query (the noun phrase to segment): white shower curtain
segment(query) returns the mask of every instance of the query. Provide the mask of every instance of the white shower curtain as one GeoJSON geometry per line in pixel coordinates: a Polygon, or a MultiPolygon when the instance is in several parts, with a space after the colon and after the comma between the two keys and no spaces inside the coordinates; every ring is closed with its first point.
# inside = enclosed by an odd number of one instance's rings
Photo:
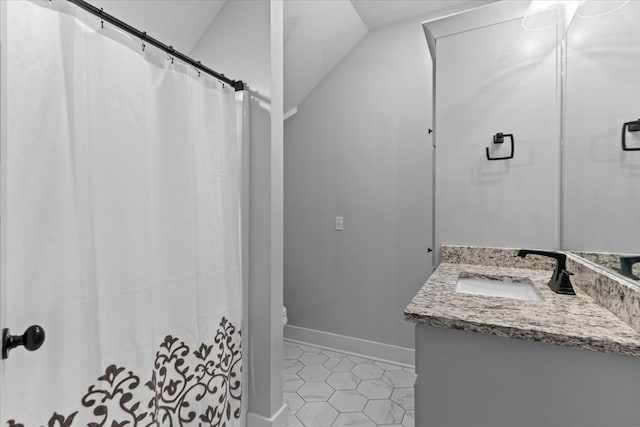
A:
{"type": "Polygon", "coordinates": [[[3,365],[2,392],[2,424],[31,426],[179,426],[188,425],[239,426],[241,422],[241,338],[242,307],[240,234],[241,150],[237,135],[236,98],[234,91],[218,82],[124,34],[64,1],[8,1],[8,102],[5,199],[6,213],[4,268],[6,321],[12,333],[20,333],[31,324],[39,324],[47,331],[43,348],[31,353],[21,348],[12,350],[3,365]]]}

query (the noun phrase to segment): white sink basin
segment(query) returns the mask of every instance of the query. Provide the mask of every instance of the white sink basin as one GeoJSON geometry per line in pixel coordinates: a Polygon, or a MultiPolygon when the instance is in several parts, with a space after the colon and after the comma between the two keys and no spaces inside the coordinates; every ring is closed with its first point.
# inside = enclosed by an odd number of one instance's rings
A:
{"type": "Polygon", "coordinates": [[[542,299],[536,290],[532,282],[526,278],[517,278],[502,276],[469,276],[461,274],[457,281],[455,291],[459,293],[472,294],[532,301],[541,301],[542,299]]]}

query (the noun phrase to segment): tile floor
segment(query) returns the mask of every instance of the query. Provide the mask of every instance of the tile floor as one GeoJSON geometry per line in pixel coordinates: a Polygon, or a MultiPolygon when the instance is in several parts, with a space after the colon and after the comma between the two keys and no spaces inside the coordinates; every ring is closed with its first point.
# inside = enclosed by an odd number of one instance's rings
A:
{"type": "Polygon", "coordinates": [[[412,369],[392,364],[350,355],[285,340],[283,365],[284,399],[289,408],[289,427],[344,427],[348,426],[369,427],[385,426],[392,427],[414,427],[414,391],[415,373],[412,369]]]}

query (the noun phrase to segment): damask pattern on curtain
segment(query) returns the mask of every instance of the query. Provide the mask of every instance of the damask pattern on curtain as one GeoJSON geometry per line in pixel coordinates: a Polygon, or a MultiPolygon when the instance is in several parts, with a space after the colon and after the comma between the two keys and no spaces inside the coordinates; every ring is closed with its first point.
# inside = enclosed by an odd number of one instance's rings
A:
{"type": "Polygon", "coordinates": [[[1,399],[4,426],[239,426],[241,422],[241,353],[242,287],[240,235],[241,149],[237,135],[236,94],[216,81],[113,28],[64,1],[13,1],[8,2],[8,97],[5,259],[7,321],[15,331],[33,324],[42,325],[47,335],[43,347],[32,354],[16,348],[4,363],[1,399]]]}

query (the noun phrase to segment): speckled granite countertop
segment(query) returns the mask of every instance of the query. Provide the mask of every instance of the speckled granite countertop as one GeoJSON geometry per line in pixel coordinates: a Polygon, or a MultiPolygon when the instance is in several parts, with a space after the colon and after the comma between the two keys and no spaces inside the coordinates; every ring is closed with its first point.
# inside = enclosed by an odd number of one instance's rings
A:
{"type": "Polygon", "coordinates": [[[457,329],[513,338],[636,357],[640,357],[640,333],[597,303],[583,291],[575,286],[576,296],[557,295],[546,286],[552,273],[545,258],[530,257],[525,260],[515,257],[515,252],[509,253],[513,258],[507,257],[502,253],[491,252],[486,265],[473,264],[457,251],[447,252],[443,246],[443,261],[405,309],[405,320],[419,324],[457,329]],[[530,301],[459,293],[454,290],[460,274],[483,275],[495,275],[530,278],[543,301],[530,301]],[[506,266],[497,266],[495,260],[505,260],[506,266]],[[519,263],[528,268],[516,268],[519,263]]]}

